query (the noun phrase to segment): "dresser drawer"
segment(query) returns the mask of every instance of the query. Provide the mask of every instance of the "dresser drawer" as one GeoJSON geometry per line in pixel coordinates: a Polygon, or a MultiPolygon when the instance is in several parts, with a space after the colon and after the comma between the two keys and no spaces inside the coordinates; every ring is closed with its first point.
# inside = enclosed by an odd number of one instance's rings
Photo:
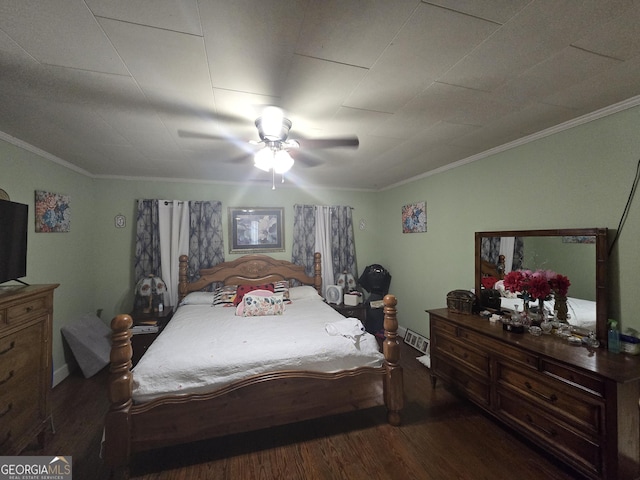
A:
{"type": "Polygon", "coordinates": [[[497,374],[499,385],[513,390],[524,397],[550,411],[554,415],[575,426],[594,435],[600,435],[602,428],[604,406],[602,401],[596,397],[584,394],[581,390],[571,387],[561,382],[545,377],[545,375],[519,369],[499,362],[497,374]]]}
{"type": "Polygon", "coordinates": [[[588,472],[592,475],[600,475],[602,471],[602,450],[597,438],[586,435],[569,427],[552,414],[548,413],[523,399],[499,388],[497,395],[497,407],[499,414],[515,426],[522,430],[536,442],[547,448],[562,454],[564,458],[572,463],[581,470],[588,472]]]}
{"type": "Polygon", "coordinates": [[[605,393],[605,381],[601,378],[595,377],[549,360],[544,360],[541,365],[541,370],[551,376],[567,383],[577,388],[584,390],[589,393],[604,397],[605,393]]]}
{"type": "Polygon", "coordinates": [[[489,359],[487,354],[476,350],[445,335],[438,335],[435,342],[431,344],[438,352],[458,362],[468,368],[479,373],[480,375],[489,377],[489,359]]]}
{"type": "Polygon", "coordinates": [[[432,360],[432,369],[447,382],[456,388],[462,391],[471,399],[485,407],[488,407],[490,403],[490,386],[487,382],[475,377],[474,375],[447,362],[441,358],[437,358],[435,365],[432,360]]]}
{"type": "Polygon", "coordinates": [[[472,345],[476,345],[490,349],[492,354],[498,355],[511,361],[518,362],[533,369],[538,369],[539,361],[538,357],[524,350],[510,347],[501,342],[498,342],[488,337],[466,329],[460,329],[459,333],[459,337],[472,345]]]}
{"type": "Polygon", "coordinates": [[[8,325],[14,325],[19,323],[28,321],[47,312],[47,297],[43,295],[42,296],[34,297],[24,302],[9,306],[7,309],[7,317],[6,321],[8,325]]]}
{"type": "Polygon", "coordinates": [[[0,389],[4,390],[11,387],[8,385],[18,385],[24,378],[37,376],[39,371],[42,367],[41,363],[42,359],[42,347],[44,340],[45,326],[42,322],[28,327],[10,335],[0,338],[0,389]]]}
{"type": "Polygon", "coordinates": [[[45,419],[45,415],[41,411],[41,406],[38,401],[31,396],[19,394],[14,397],[6,400],[0,399],[0,452],[8,452],[15,451],[17,442],[23,441],[24,434],[36,424],[42,423],[45,419]]]}

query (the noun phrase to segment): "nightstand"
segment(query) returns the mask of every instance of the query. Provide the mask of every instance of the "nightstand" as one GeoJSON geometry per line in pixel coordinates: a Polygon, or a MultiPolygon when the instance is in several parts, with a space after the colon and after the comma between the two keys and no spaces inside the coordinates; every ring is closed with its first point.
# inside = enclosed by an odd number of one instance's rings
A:
{"type": "Polygon", "coordinates": [[[132,366],[135,366],[142,356],[157,337],[170,321],[173,315],[173,307],[169,306],[165,306],[163,312],[144,313],[140,311],[135,311],[130,314],[133,320],[134,326],[145,325],[146,322],[150,322],[157,321],[158,331],[153,333],[141,333],[132,335],[131,342],[133,352],[132,357],[132,366]]]}
{"type": "Polygon", "coordinates": [[[340,304],[339,305],[333,304],[328,304],[333,308],[340,313],[345,317],[350,318],[350,317],[359,319],[363,325],[366,325],[366,314],[367,310],[365,304],[360,304],[355,306],[340,304]]]}

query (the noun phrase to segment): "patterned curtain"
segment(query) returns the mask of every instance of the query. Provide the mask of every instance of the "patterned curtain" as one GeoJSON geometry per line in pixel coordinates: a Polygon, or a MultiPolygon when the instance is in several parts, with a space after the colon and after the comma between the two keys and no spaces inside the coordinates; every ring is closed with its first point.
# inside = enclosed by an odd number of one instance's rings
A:
{"type": "MultiPolygon", "coordinates": [[[[352,208],[348,206],[331,206],[331,233],[334,277],[345,271],[350,272],[357,278],[357,271],[352,213],[352,208]]],[[[315,243],[315,234],[316,230],[315,213],[316,205],[294,205],[294,223],[292,255],[292,262],[306,267],[307,275],[313,275],[313,257],[316,250],[315,243]]]]}
{"type": "Polygon", "coordinates": [[[135,284],[146,275],[151,274],[161,277],[160,240],[158,206],[158,200],[138,200],[136,222],[136,245],[134,265],[135,284]]]}
{"type": "MultiPolygon", "coordinates": [[[[481,258],[495,264],[497,264],[500,251],[500,237],[483,237],[481,240],[481,258]]],[[[524,252],[523,251],[524,246],[522,237],[515,237],[512,270],[517,270],[522,268],[522,264],[524,252]]]]}
{"type": "Polygon", "coordinates": [[[199,269],[213,266],[224,261],[224,249],[222,227],[222,203],[219,201],[191,201],[190,206],[189,258],[189,267],[188,276],[190,282],[199,279],[199,269]]]}
{"type": "Polygon", "coordinates": [[[307,275],[313,276],[314,272],[313,268],[314,264],[315,242],[315,206],[311,205],[294,205],[293,245],[292,248],[292,263],[305,266],[307,275]]]}
{"type": "Polygon", "coordinates": [[[353,229],[352,208],[348,206],[331,206],[331,230],[333,263],[334,274],[335,278],[345,271],[352,274],[356,278],[358,278],[355,250],[355,245],[353,229]]]}
{"type": "MultiPolygon", "coordinates": [[[[220,201],[191,201],[189,205],[190,226],[189,237],[189,278],[191,282],[199,277],[199,269],[212,266],[224,261],[224,250],[222,228],[222,206],[220,201]]],[[[161,277],[160,240],[158,205],[158,200],[145,199],[138,200],[136,230],[136,248],[134,270],[136,283],[144,276],[150,273],[161,277]]]]}

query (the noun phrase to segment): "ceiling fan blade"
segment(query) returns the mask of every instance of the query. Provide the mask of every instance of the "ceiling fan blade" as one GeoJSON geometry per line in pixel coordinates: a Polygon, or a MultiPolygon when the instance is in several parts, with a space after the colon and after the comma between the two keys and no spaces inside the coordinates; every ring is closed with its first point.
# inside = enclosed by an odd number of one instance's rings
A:
{"type": "Polygon", "coordinates": [[[225,163],[240,164],[247,164],[253,161],[254,157],[254,154],[250,153],[246,153],[242,155],[241,155],[225,160],[225,163]]]}
{"type": "Polygon", "coordinates": [[[353,136],[349,137],[308,139],[298,138],[295,139],[300,144],[300,148],[307,149],[347,148],[357,148],[359,145],[359,140],[357,136],[353,136]]]}
{"type": "Polygon", "coordinates": [[[296,149],[297,150],[288,150],[289,153],[296,163],[296,164],[300,164],[305,167],[312,168],[320,165],[325,162],[301,151],[296,149]]]}
{"type": "Polygon", "coordinates": [[[228,136],[210,134],[181,130],[176,131],[180,137],[185,138],[203,139],[210,140],[229,140],[228,136]]]}

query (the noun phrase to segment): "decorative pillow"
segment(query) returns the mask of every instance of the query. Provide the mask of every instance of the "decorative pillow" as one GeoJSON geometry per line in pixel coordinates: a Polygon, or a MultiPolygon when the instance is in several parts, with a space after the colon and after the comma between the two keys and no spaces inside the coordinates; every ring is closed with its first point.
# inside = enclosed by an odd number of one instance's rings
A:
{"type": "Polygon", "coordinates": [[[306,285],[302,286],[291,287],[289,290],[289,295],[290,301],[306,299],[309,298],[322,300],[322,298],[314,287],[306,285]]]}
{"type": "Polygon", "coordinates": [[[255,295],[251,293],[244,295],[243,303],[244,307],[242,316],[246,317],[253,316],[263,316],[282,315],[284,311],[285,305],[282,295],[273,295],[266,297],[255,295]]]}
{"type": "Polygon", "coordinates": [[[213,305],[215,297],[215,292],[192,292],[187,295],[180,303],[180,305],[213,305]]]}
{"type": "MultiPolygon", "coordinates": [[[[254,290],[244,295],[243,300],[249,294],[255,297],[270,297],[274,295],[274,292],[267,290],[254,290]]],[[[235,315],[238,316],[243,316],[245,302],[243,301],[237,305],[235,315]]]]}
{"type": "Polygon", "coordinates": [[[495,284],[497,281],[496,277],[490,276],[486,276],[488,277],[483,277],[481,280],[482,286],[486,289],[493,289],[495,284]]]}
{"type": "Polygon", "coordinates": [[[214,298],[213,305],[219,307],[234,307],[234,300],[236,295],[237,285],[228,285],[217,288],[214,294],[214,298]]]}
{"type": "Polygon", "coordinates": [[[244,295],[250,292],[257,290],[267,290],[273,293],[274,291],[274,284],[265,284],[263,285],[240,285],[237,289],[235,298],[233,302],[234,306],[238,305],[242,302],[244,295]]]}
{"type": "Polygon", "coordinates": [[[517,293],[506,290],[503,280],[498,280],[495,284],[493,288],[499,291],[501,297],[510,298],[517,298],[517,293]]]}
{"type": "Polygon", "coordinates": [[[280,281],[273,282],[274,289],[274,293],[278,294],[282,294],[285,303],[291,303],[290,294],[290,286],[289,281],[285,280],[280,281]]]}

